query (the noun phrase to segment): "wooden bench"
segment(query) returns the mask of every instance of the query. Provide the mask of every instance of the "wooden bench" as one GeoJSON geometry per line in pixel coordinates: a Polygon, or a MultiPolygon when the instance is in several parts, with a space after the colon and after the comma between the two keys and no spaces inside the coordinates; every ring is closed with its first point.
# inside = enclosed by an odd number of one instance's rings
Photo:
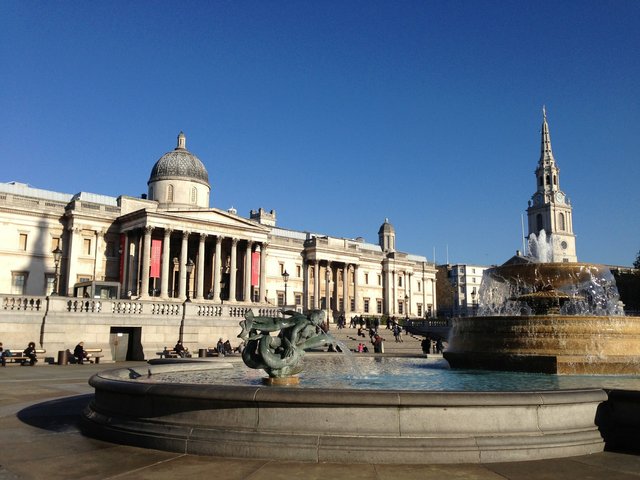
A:
{"type": "Polygon", "coordinates": [[[179,355],[173,350],[165,350],[163,351],[157,352],[157,355],[161,358],[179,358],[179,355]]]}
{"type": "MultiPolygon", "coordinates": [[[[11,349],[5,349],[3,353],[5,353],[4,359],[6,363],[16,363],[20,362],[21,363],[30,362],[30,358],[24,354],[22,350],[15,351],[11,349]],[[11,352],[11,355],[9,356],[6,355],[6,352],[11,352]]],[[[36,349],[35,351],[37,357],[41,357],[47,351],[44,349],[36,349]]]]}

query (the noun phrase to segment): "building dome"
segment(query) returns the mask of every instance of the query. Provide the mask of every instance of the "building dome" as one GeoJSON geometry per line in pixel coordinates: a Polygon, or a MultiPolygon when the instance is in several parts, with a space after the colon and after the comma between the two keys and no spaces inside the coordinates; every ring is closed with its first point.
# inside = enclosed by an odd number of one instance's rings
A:
{"type": "Polygon", "coordinates": [[[386,217],[384,222],[381,226],[378,232],[379,235],[387,233],[395,233],[395,230],[392,224],[390,224],[388,218],[387,219],[386,217]]]}
{"type": "Polygon", "coordinates": [[[166,180],[173,179],[194,181],[209,186],[208,173],[203,163],[193,154],[186,149],[186,138],[183,132],[180,132],[178,139],[178,145],[174,150],[163,155],[155,164],[152,169],[148,184],[161,180],[166,180]]]}

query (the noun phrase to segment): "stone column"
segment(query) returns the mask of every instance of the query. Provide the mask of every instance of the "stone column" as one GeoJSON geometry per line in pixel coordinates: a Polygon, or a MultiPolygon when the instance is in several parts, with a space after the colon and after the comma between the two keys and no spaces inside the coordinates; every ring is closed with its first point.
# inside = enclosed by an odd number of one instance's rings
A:
{"type": "Polygon", "coordinates": [[[246,247],[245,260],[243,280],[244,287],[243,302],[251,302],[251,269],[252,261],[251,263],[252,242],[248,239],[246,247]]]}
{"type": "Polygon", "coordinates": [[[196,291],[194,297],[200,299],[204,299],[204,281],[205,259],[205,240],[207,235],[203,233],[200,233],[198,251],[197,276],[197,280],[196,291]]]}
{"type": "Polygon", "coordinates": [[[349,274],[349,266],[345,263],[343,270],[343,312],[346,318],[346,314],[349,310],[350,305],[348,293],[349,277],[348,272],[349,274]]]}
{"type": "Polygon", "coordinates": [[[63,280],[62,274],[60,277],[61,283],[58,287],[58,291],[64,296],[68,296],[73,293],[71,289],[76,282],[77,274],[77,267],[78,263],[77,259],[79,256],[82,248],[80,235],[82,230],[79,226],[70,226],[68,229],[68,240],[67,254],[66,279],[63,280]]]}
{"type": "Polygon", "coordinates": [[[170,237],[172,230],[168,228],[165,228],[162,249],[162,253],[161,280],[161,288],[160,297],[164,299],[168,299],[168,288],[170,276],[170,237]]]}
{"type": "Polygon", "coordinates": [[[237,248],[238,238],[232,238],[231,252],[230,254],[231,258],[230,269],[230,274],[229,297],[229,301],[233,302],[237,302],[236,295],[236,287],[237,253],[237,248]]]}
{"type": "Polygon", "coordinates": [[[104,272],[104,240],[105,230],[95,230],[95,241],[94,264],[93,279],[97,281],[100,280],[104,280],[105,275],[104,272]]]}
{"type": "Polygon", "coordinates": [[[183,235],[182,239],[180,256],[179,275],[179,295],[181,300],[186,300],[187,283],[186,280],[186,266],[188,259],[188,243],[189,231],[183,231],[183,235]]]}
{"type": "Polygon", "coordinates": [[[214,271],[213,279],[214,301],[219,302],[221,301],[221,284],[220,286],[221,278],[221,247],[222,237],[218,235],[215,241],[214,271]]]}
{"type": "Polygon", "coordinates": [[[268,244],[264,242],[261,247],[260,258],[260,266],[259,297],[259,303],[263,303],[266,302],[266,264],[267,250],[268,244]]]}
{"type": "Polygon", "coordinates": [[[122,296],[128,299],[128,292],[130,289],[129,274],[130,276],[129,254],[130,256],[130,243],[129,236],[128,232],[122,232],[125,238],[123,251],[120,253],[123,257],[121,261],[123,266],[122,277],[122,286],[123,292],[121,292],[122,296]]]}
{"type": "Polygon", "coordinates": [[[358,293],[359,295],[358,288],[358,265],[354,263],[353,269],[354,267],[354,286],[353,290],[354,300],[354,311],[357,312],[359,311],[359,302],[358,293]]]}
{"type": "Polygon", "coordinates": [[[143,228],[144,229],[143,248],[141,253],[142,259],[141,284],[141,291],[139,294],[142,299],[149,299],[149,284],[150,264],[151,242],[151,238],[153,227],[148,225],[143,228]]]}
{"type": "Polygon", "coordinates": [[[318,259],[313,261],[314,269],[314,294],[313,309],[320,309],[320,278],[319,280],[320,274],[319,263],[318,259]]]}
{"type": "Polygon", "coordinates": [[[408,300],[406,307],[407,309],[406,315],[411,317],[412,307],[411,309],[412,297],[412,275],[411,273],[407,273],[406,278],[406,285],[408,300]]]}
{"type": "Polygon", "coordinates": [[[309,310],[309,270],[307,261],[303,261],[303,299],[302,306],[303,310],[309,310]]]}
{"type": "Polygon", "coordinates": [[[328,314],[331,310],[331,282],[332,274],[331,267],[331,263],[328,260],[325,275],[325,307],[328,314]]]}

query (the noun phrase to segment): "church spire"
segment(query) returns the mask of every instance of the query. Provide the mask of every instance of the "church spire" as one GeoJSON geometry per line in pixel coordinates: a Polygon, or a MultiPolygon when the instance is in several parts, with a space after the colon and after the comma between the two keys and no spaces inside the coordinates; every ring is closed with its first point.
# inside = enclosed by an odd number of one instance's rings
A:
{"type": "Polygon", "coordinates": [[[552,150],[548,123],[547,122],[546,109],[544,105],[542,109],[543,113],[543,122],[541,132],[541,155],[539,160],[541,164],[549,161],[554,162],[553,154],[552,150]]]}

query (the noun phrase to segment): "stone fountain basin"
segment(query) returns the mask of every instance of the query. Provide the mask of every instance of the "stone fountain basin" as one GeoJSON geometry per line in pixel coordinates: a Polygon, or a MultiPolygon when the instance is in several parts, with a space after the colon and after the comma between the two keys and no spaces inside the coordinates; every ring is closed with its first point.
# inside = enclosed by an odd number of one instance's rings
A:
{"type": "Polygon", "coordinates": [[[578,285],[600,275],[605,272],[609,272],[608,268],[598,264],[582,263],[534,263],[512,264],[495,267],[485,270],[485,275],[497,281],[502,281],[517,285],[522,284],[530,286],[549,286],[556,289],[572,285],[578,285]]]}
{"type": "MultiPolygon", "coordinates": [[[[176,384],[135,381],[131,376],[149,374],[146,368],[112,370],[94,375],[89,382],[95,389],[95,398],[85,410],[83,417],[83,433],[109,441],[191,454],[313,462],[368,463],[373,458],[379,463],[480,463],[528,460],[583,455],[602,451],[604,444],[595,422],[597,407],[608,398],[603,390],[593,389],[529,392],[450,392],[326,389],[287,387],[176,384]]],[[[199,365],[151,366],[151,374],[158,369],[177,371],[220,367],[199,365]]]]}

